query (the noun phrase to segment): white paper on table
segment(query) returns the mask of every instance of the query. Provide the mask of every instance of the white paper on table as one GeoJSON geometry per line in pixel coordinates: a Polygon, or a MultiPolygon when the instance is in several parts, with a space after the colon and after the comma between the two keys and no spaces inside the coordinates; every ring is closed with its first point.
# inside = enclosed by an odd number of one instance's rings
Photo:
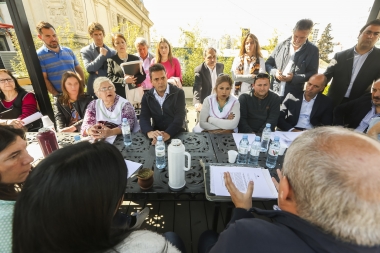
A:
{"type": "Polygon", "coordinates": [[[28,147],[26,149],[30,156],[31,156],[34,158],[34,162],[35,161],[39,159],[44,157],[43,156],[42,149],[41,149],[39,144],[37,143],[33,143],[26,146],[28,147]]]}
{"type": "Polygon", "coordinates": [[[266,198],[277,199],[277,191],[272,181],[268,170],[260,168],[242,167],[215,166],[210,166],[210,192],[215,194],[219,196],[230,196],[229,192],[225,186],[224,179],[224,172],[229,172],[232,180],[237,188],[244,193],[247,191],[248,184],[251,179],[254,183],[254,189],[252,197],[257,198],[266,198]]]}
{"type": "Polygon", "coordinates": [[[271,133],[271,138],[272,142],[274,140],[274,136],[279,136],[280,138],[280,142],[281,146],[285,146],[287,149],[293,141],[300,135],[304,132],[303,131],[297,132],[288,132],[276,131],[271,133]]]}
{"type": "Polygon", "coordinates": [[[255,141],[255,136],[257,135],[253,134],[248,134],[238,133],[234,133],[232,134],[237,148],[239,147],[239,144],[241,140],[243,137],[243,135],[248,135],[248,139],[249,143],[250,144],[255,141]]]}
{"type": "Polygon", "coordinates": [[[113,144],[117,136],[118,135],[112,135],[114,136],[110,136],[105,139],[105,141],[106,141],[111,144],[113,144]]]}
{"type": "Polygon", "coordinates": [[[127,164],[128,172],[128,176],[127,176],[128,178],[133,174],[135,173],[137,169],[139,169],[142,165],[142,164],[134,162],[129,160],[125,160],[126,166],[127,164]]]}
{"type": "Polygon", "coordinates": [[[37,112],[21,120],[24,122],[24,126],[25,125],[29,124],[39,119],[43,116],[40,112],[37,112]]]}

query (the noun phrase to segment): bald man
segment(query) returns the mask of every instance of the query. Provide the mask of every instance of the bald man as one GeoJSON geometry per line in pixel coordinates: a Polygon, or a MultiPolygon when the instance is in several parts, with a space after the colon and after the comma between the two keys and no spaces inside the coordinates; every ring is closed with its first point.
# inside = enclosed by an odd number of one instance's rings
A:
{"type": "Polygon", "coordinates": [[[233,183],[228,173],[225,174],[225,184],[236,207],[233,212],[232,218],[226,229],[220,234],[215,246],[209,241],[205,244],[206,240],[211,238],[211,232],[203,234],[199,241],[200,253],[209,252],[237,252],[241,253],[250,252],[300,252],[304,253],[327,252],[362,252],[371,253],[380,252],[380,232],[379,227],[380,211],[380,143],[360,133],[339,127],[321,127],[306,131],[293,142],[285,155],[282,172],[278,171],[280,182],[276,184],[278,192],[278,207],[274,210],[262,210],[252,207],[253,181],[249,183],[247,192],[243,193],[238,190],[233,183]],[[264,216],[272,220],[272,223],[254,217],[252,213],[264,216]]]}
{"type": "Polygon", "coordinates": [[[326,78],[323,74],[315,74],[305,83],[304,93],[293,93],[295,92],[288,93],[281,106],[280,110],[280,114],[277,126],[279,128],[283,131],[303,131],[318,126],[325,126],[332,125],[333,119],[333,109],[332,100],[328,97],[322,94],[322,92],[325,88],[326,78]]]}

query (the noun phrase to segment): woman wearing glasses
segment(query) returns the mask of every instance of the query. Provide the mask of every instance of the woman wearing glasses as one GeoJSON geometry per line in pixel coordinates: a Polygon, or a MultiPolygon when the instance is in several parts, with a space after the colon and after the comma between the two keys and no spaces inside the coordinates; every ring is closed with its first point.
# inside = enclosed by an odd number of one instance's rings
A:
{"type": "Polygon", "coordinates": [[[131,129],[131,133],[136,126],[137,120],[133,106],[124,98],[116,94],[114,84],[106,77],[98,77],[94,82],[94,91],[98,99],[90,102],[86,110],[81,130],[83,136],[91,136],[95,139],[102,139],[111,136],[121,134],[121,126],[123,118],[127,118],[131,129]]]}
{"type": "Polygon", "coordinates": [[[235,81],[234,88],[234,93],[237,97],[242,93],[244,93],[251,90],[251,86],[256,75],[261,72],[265,72],[265,62],[262,56],[261,50],[258,39],[255,35],[250,33],[245,38],[242,42],[239,55],[234,60],[231,71],[233,80],[235,81]]]}
{"type": "Polygon", "coordinates": [[[231,133],[235,131],[237,132],[237,128],[240,118],[240,105],[238,99],[233,95],[231,93],[233,82],[230,76],[226,75],[220,74],[216,80],[215,88],[214,89],[214,93],[205,98],[202,107],[200,114],[200,123],[194,128],[194,132],[206,131],[214,133],[231,133]]]}
{"type": "Polygon", "coordinates": [[[118,53],[107,60],[107,76],[112,82],[115,86],[115,90],[118,95],[122,97],[127,99],[132,105],[140,104],[142,99],[143,91],[141,84],[146,78],[146,75],[142,67],[142,73],[138,73],[137,75],[128,75],[124,73],[120,65],[125,62],[136,61],[140,61],[139,57],[127,53],[127,47],[126,40],[124,36],[120,33],[112,34],[112,44],[117,52],[118,53]]]}
{"type": "Polygon", "coordinates": [[[84,93],[84,89],[79,78],[77,74],[71,71],[67,71],[62,77],[61,88],[63,93],[57,97],[55,97],[54,112],[58,131],[63,132],[79,132],[82,124],[85,111],[88,105],[93,99],[92,97],[84,93]]]}
{"type": "MultiPolygon", "coordinates": [[[[24,126],[23,119],[33,114],[37,111],[37,102],[35,97],[33,93],[28,92],[20,86],[16,78],[12,75],[10,71],[5,69],[0,69],[0,124],[7,125],[11,125],[16,128],[21,128],[24,126]]],[[[33,126],[29,124],[28,128],[33,128],[33,126]]]]}

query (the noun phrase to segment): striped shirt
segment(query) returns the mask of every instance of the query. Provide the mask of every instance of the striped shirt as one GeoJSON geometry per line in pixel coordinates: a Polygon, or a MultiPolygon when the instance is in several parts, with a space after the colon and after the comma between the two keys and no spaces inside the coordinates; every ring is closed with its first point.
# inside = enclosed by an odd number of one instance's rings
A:
{"type": "Polygon", "coordinates": [[[61,86],[61,82],[62,76],[66,71],[71,71],[76,72],[75,68],[79,63],[75,55],[71,49],[66,47],[60,46],[60,51],[57,53],[49,49],[44,45],[36,51],[39,59],[42,70],[42,72],[47,73],[48,79],[54,87],[58,92],[62,92],[61,86]]]}

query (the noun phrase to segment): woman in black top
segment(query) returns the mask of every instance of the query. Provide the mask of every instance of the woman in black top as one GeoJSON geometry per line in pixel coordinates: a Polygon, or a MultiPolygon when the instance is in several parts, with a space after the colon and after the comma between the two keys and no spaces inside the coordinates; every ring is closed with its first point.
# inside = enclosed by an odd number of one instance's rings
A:
{"type": "Polygon", "coordinates": [[[62,82],[61,84],[63,93],[55,98],[54,111],[55,115],[55,119],[57,126],[57,130],[60,132],[79,132],[80,130],[87,106],[93,99],[92,97],[84,93],[84,89],[79,78],[75,72],[68,71],[62,75],[62,82]]]}

